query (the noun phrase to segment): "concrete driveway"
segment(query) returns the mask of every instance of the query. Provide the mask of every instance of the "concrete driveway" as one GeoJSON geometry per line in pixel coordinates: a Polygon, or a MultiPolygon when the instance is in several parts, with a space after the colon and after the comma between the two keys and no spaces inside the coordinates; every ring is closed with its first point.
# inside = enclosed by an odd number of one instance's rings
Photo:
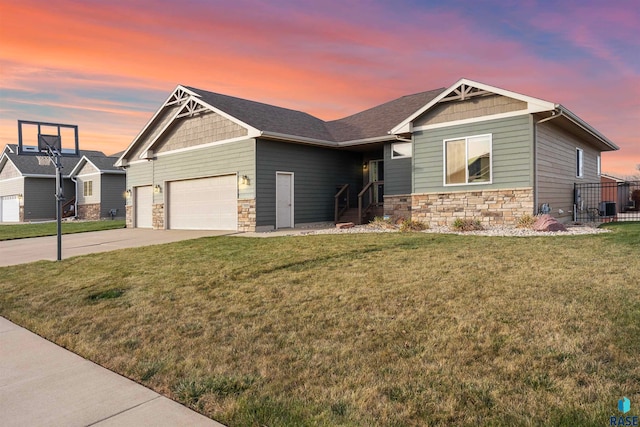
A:
{"type": "MultiPolygon", "coordinates": [[[[126,248],[139,247],[167,243],[204,237],[237,234],[233,231],[195,230],[162,230],[140,229],[118,229],[110,230],[62,235],[62,259],[80,255],[109,251],[126,248]]],[[[43,260],[55,261],[57,257],[57,236],[42,237],[4,241],[0,241],[0,267],[20,264],[43,260]]]]}

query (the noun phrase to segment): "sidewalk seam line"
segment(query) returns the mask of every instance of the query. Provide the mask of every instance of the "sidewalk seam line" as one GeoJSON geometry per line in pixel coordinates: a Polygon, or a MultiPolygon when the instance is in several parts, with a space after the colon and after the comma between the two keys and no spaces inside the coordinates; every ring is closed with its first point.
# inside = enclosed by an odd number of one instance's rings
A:
{"type": "Polygon", "coordinates": [[[88,427],[93,426],[112,418],[122,414],[136,408],[151,402],[164,396],[158,395],[148,400],[140,403],[131,407],[114,414],[86,425],[86,427],[88,427]]]}

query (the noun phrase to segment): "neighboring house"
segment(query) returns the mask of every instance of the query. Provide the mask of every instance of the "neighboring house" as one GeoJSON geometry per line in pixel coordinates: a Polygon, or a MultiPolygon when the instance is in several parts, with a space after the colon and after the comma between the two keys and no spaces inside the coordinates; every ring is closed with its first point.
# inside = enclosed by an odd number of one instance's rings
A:
{"type": "MultiPolygon", "coordinates": [[[[19,155],[17,145],[10,144],[5,147],[0,158],[0,222],[23,222],[56,219],[56,169],[50,158],[46,155],[19,155]]],[[[63,173],[63,187],[66,200],[63,208],[65,216],[75,216],[75,203],[76,187],[70,175],[80,160],[85,158],[92,159],[106,159],[113,164],[116,159],[106,157],[101,151],[81,150],[79,156],[70,156],[62,157],[63,173]]],[[[122,183],[118,191],[122,199],[124,187],[122,183]]],[[[102,167],[106,167],[102,161],[96,160],[102,167]]]]}
{"type": "Polygon", "coordinates": [[[220,229],[244,231],[285,228],[304,223],[340,220],[340,214],[353,219],[355,205],[363,206],[354,219],[358,222],[373,214],[394,215],[435,224],[447,225],[457,218],[475,218],[486,224],[514,224],[521,215],[537,213],[543,205],[551,207],[551,213],[563,221],[571,220],[575,182],[599,182],[600,152],[619,149],[616,145],[563,106],[462,78],[450,87],[406,96],[342,119],[326,122],[309,114],[178,85],[115,164],[127,169],[127,227],[220,229]]]}
{"type": "Polygon", "coordinates": [[[89,220],[96,220],[107,218],[125,217],[125,199],[124,195],[126,182],[125,171],[114,166],[119,157],[99,156],[88,156],[84,154],[70,174],[70,178],[76,182],[76,210],[78,218],[89,220]]]}

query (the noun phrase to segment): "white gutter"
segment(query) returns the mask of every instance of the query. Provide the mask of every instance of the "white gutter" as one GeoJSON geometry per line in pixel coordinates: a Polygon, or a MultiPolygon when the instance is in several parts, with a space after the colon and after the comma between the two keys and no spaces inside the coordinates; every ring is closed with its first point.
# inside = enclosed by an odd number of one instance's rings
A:
{"type": "Polygon", "coordinates": [[[594,128],[585,122],[569,110],[562,106],[563,105],[556,104],[556,109],[558,109],[561,116],[564,116],[572,122],[593,136],[601,141],[607,146],[614,150],[619,150],[619,147],[594,128]]]}
{"type": "Polygon", "coordinates": [[[75,177],[70,176],[70,178],[75,185],[75,193],[74,212],[74,218],[78,219],[78,184],[75,177]]]}

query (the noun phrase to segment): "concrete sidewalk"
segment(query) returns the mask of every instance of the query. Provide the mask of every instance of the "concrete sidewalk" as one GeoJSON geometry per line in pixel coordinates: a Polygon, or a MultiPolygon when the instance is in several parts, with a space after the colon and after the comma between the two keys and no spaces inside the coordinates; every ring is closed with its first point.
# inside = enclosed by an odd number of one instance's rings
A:
{"type": "MultiPolygon", "coordinates": [[[[125,248],[138,247],[160,244],[211,236],[227,235],[237,233],[232,231],[190,230],[163,230],[135,229],[120,229],[81,233],[62,235],[62,259],[85,254],[104,252],[125,248]]],[[[57,236],[20,239],[5,241],[0,241],[0,267],[15,265],[43,260],[55,261],[57,256],[57,236]]]]}
{"type": "Polygon", "coordinates": [[[153,391],[82,358],[0,317],[0,423],[3,427],[16,426],[182,426],[196,426],[219,427],[223,425],[201,415],[153,391]]]}

